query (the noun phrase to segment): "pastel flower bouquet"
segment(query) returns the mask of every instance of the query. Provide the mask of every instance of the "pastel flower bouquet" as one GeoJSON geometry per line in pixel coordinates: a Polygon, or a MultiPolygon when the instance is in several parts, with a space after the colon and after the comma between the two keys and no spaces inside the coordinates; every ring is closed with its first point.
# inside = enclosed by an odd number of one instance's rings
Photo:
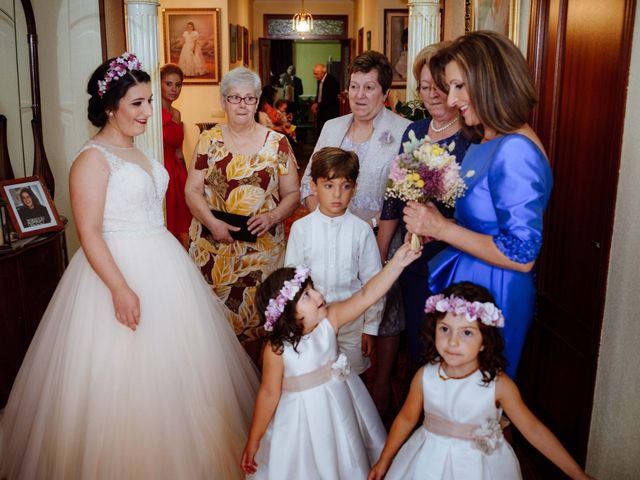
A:
{"type": "MultiPolygon", "coordinates": [[[[412,129],[409,133],[409,141],[403,143],[403,153],[396,156],[391,164],[389,178],[385,194],[386,198],[397,198],[404,201],[413,201],[424,203],[431,201],[438,201],[449,207],[454,207],[457,199],[465,195],[466,185],[460,174],[460,166],[456,161],[456,156],[451,154],[456,145],[452,142],[445,148],[436,143],[432,143],[430,138],[426,136],[420,141],[416,137],[412,129]]],[[[412,234],[411,241],[412,249],[417,250],[420,246],[420,240],[417,235],[412,234]]]]}

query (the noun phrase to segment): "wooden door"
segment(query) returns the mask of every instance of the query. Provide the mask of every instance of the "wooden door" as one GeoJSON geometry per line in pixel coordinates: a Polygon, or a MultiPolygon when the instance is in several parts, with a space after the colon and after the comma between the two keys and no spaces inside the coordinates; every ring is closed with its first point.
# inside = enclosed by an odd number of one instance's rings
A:
{"type": "MultiPolygon", "coordinates": [[[[533,125],[547,148],[554,174],[554,189],[546,219],[543,251],[538,266],[538,314],[529,337],[518,377],[525,399],[539,417],[551,428],[580,463],[584,465],[586,457],[604,304],[620,159],[635,6],[636,0],[533,0],[529,56],[540,92],[540,102],[534,114],[533,125]]],[[[540,478],[562,478],[559,471],[538,456],[534,462],[540,467],[540,478]]]]}
{"type": "Polygon", "coordinates": [[[271,82],[270,75],[271,67],[270,63],[271,57],[271,40],[267,38],[259,38],[258,43],[259,67],[259,75],[261,79],[262,85],[269,85],[271,82]]]}

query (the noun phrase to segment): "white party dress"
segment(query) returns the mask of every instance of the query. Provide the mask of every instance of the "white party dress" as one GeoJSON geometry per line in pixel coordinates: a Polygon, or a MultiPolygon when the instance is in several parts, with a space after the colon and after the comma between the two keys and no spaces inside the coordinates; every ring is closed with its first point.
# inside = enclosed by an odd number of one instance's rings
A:
{"type": "Polygon", "coordinates": [[[422,379],[425,417],[425,424],[417,429],[397,454],[384,480],[514,480],[521,479],[519,464],[511,446],[504,440],[499,423],[501,411],[495,404],[495,379],[487,385],[482,383],[482,373],[478,371],[464,379],[441,379],[438,374],[439,365],[426,365],[423,370],[422,379]],[[477,438],[472,440],[464,436],[477,438]]]}
{"type": "Polygon", "coordinates": [[[283,390],[275,414],[262,440],[255,458],[258,468],[256,473],[246,478],[253,480],[259,479],[282,480],[366,480],[371,464],[377,460],[386,439],[386,432],[371,397],[359,377],[349,368],[344,355],[338,356],[336,333],[328,320],[324,318],[311,333],[302,337],[295,351],[290,344],[285,344],[283,355],[284,369],[283,390]]]}
{"type": "Polygon", "coordinates": [[[162,207],[168,180],[167,172],[158,162],[149,162],[150,174],[138,165],[120,158],[102,146],[90,142],[82,149],[94,148],[102,152],[110,168],[104,209],[103,236],[115,261],[140,303],[140,322],[135,332],[116,321],[111,293],[91,267],[82,249],[74,255],[52,298],[28,350],[0,422],[0,478],[11,480],[82,480],[243,479],[239,466],[258,386],[257,372],[224,317],[223,309],[182,246],[165,228],[162,207]]]}

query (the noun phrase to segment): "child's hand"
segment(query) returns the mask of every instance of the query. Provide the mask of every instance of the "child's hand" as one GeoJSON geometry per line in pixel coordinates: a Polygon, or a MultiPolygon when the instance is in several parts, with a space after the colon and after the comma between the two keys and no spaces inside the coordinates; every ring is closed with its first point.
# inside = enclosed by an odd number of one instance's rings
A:
{"type": "Polygon", "coordinates": [[[379,460],[372,468],[366,480],[382,480],[385,476],[389,466],[383,465],[379,460]]]}
{"type": "Polygon", "coordinates": [[[364,357],[369,357],[373,354],[375,350],[376,338],[375,336],[364,333],[363,332],[361,340],[361,352],[364,357]]]}
{"type": "Polygon", "coordinates": [[[412,250],[410,242],[406,242],[398,249],[391,260],[391,261],[404,268],[411,263],[421,256],[422,252],[422,246],[417,250],[412,250]]]}
{"type": "Polygon", "coordinates": [[[255,455],[257,451],[259,446],[259,442],[248,440],[243,452],[241,460],[241,467],[244,472],[248,475],[256,473],[258,464],[255,461],[255,455]]]}

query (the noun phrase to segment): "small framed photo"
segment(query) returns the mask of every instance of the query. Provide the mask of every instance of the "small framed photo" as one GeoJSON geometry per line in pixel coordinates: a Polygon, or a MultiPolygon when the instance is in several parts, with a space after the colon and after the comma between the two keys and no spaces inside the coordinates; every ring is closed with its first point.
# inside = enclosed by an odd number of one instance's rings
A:
{"type": "Polygon", "coordinates": [[[194,9],[163,9],[165,61],[177,64],[184,72],[184,84],[218,84],[221,79],[221,52],[220,9],[192,8],[194,9]]]}
{"type": "Polygon", "coordinates": [[[405,87],[410,66],[407,57],[408,53],[408,9],[384,9],[384,54],[390,61],[393,71],[392,87],[405,87]]]}
{"type": "Polygon", "coordinates": [[[7,204],[9,214],[13,228],[20,238],[41,234],[47,232],[63,229],[63,225],[59,217],[54,204],[42,182],[37,176],[22,178],[0,182],[0,193],[7,204]]]}
{"type": "Polygon", "coordinates": [[[519,41],[519,32],[520,0],[466,0],[465,7],[465,32],[480,30],[490,30],[498,32],[506,36],[518,47],[519,41]]]}

